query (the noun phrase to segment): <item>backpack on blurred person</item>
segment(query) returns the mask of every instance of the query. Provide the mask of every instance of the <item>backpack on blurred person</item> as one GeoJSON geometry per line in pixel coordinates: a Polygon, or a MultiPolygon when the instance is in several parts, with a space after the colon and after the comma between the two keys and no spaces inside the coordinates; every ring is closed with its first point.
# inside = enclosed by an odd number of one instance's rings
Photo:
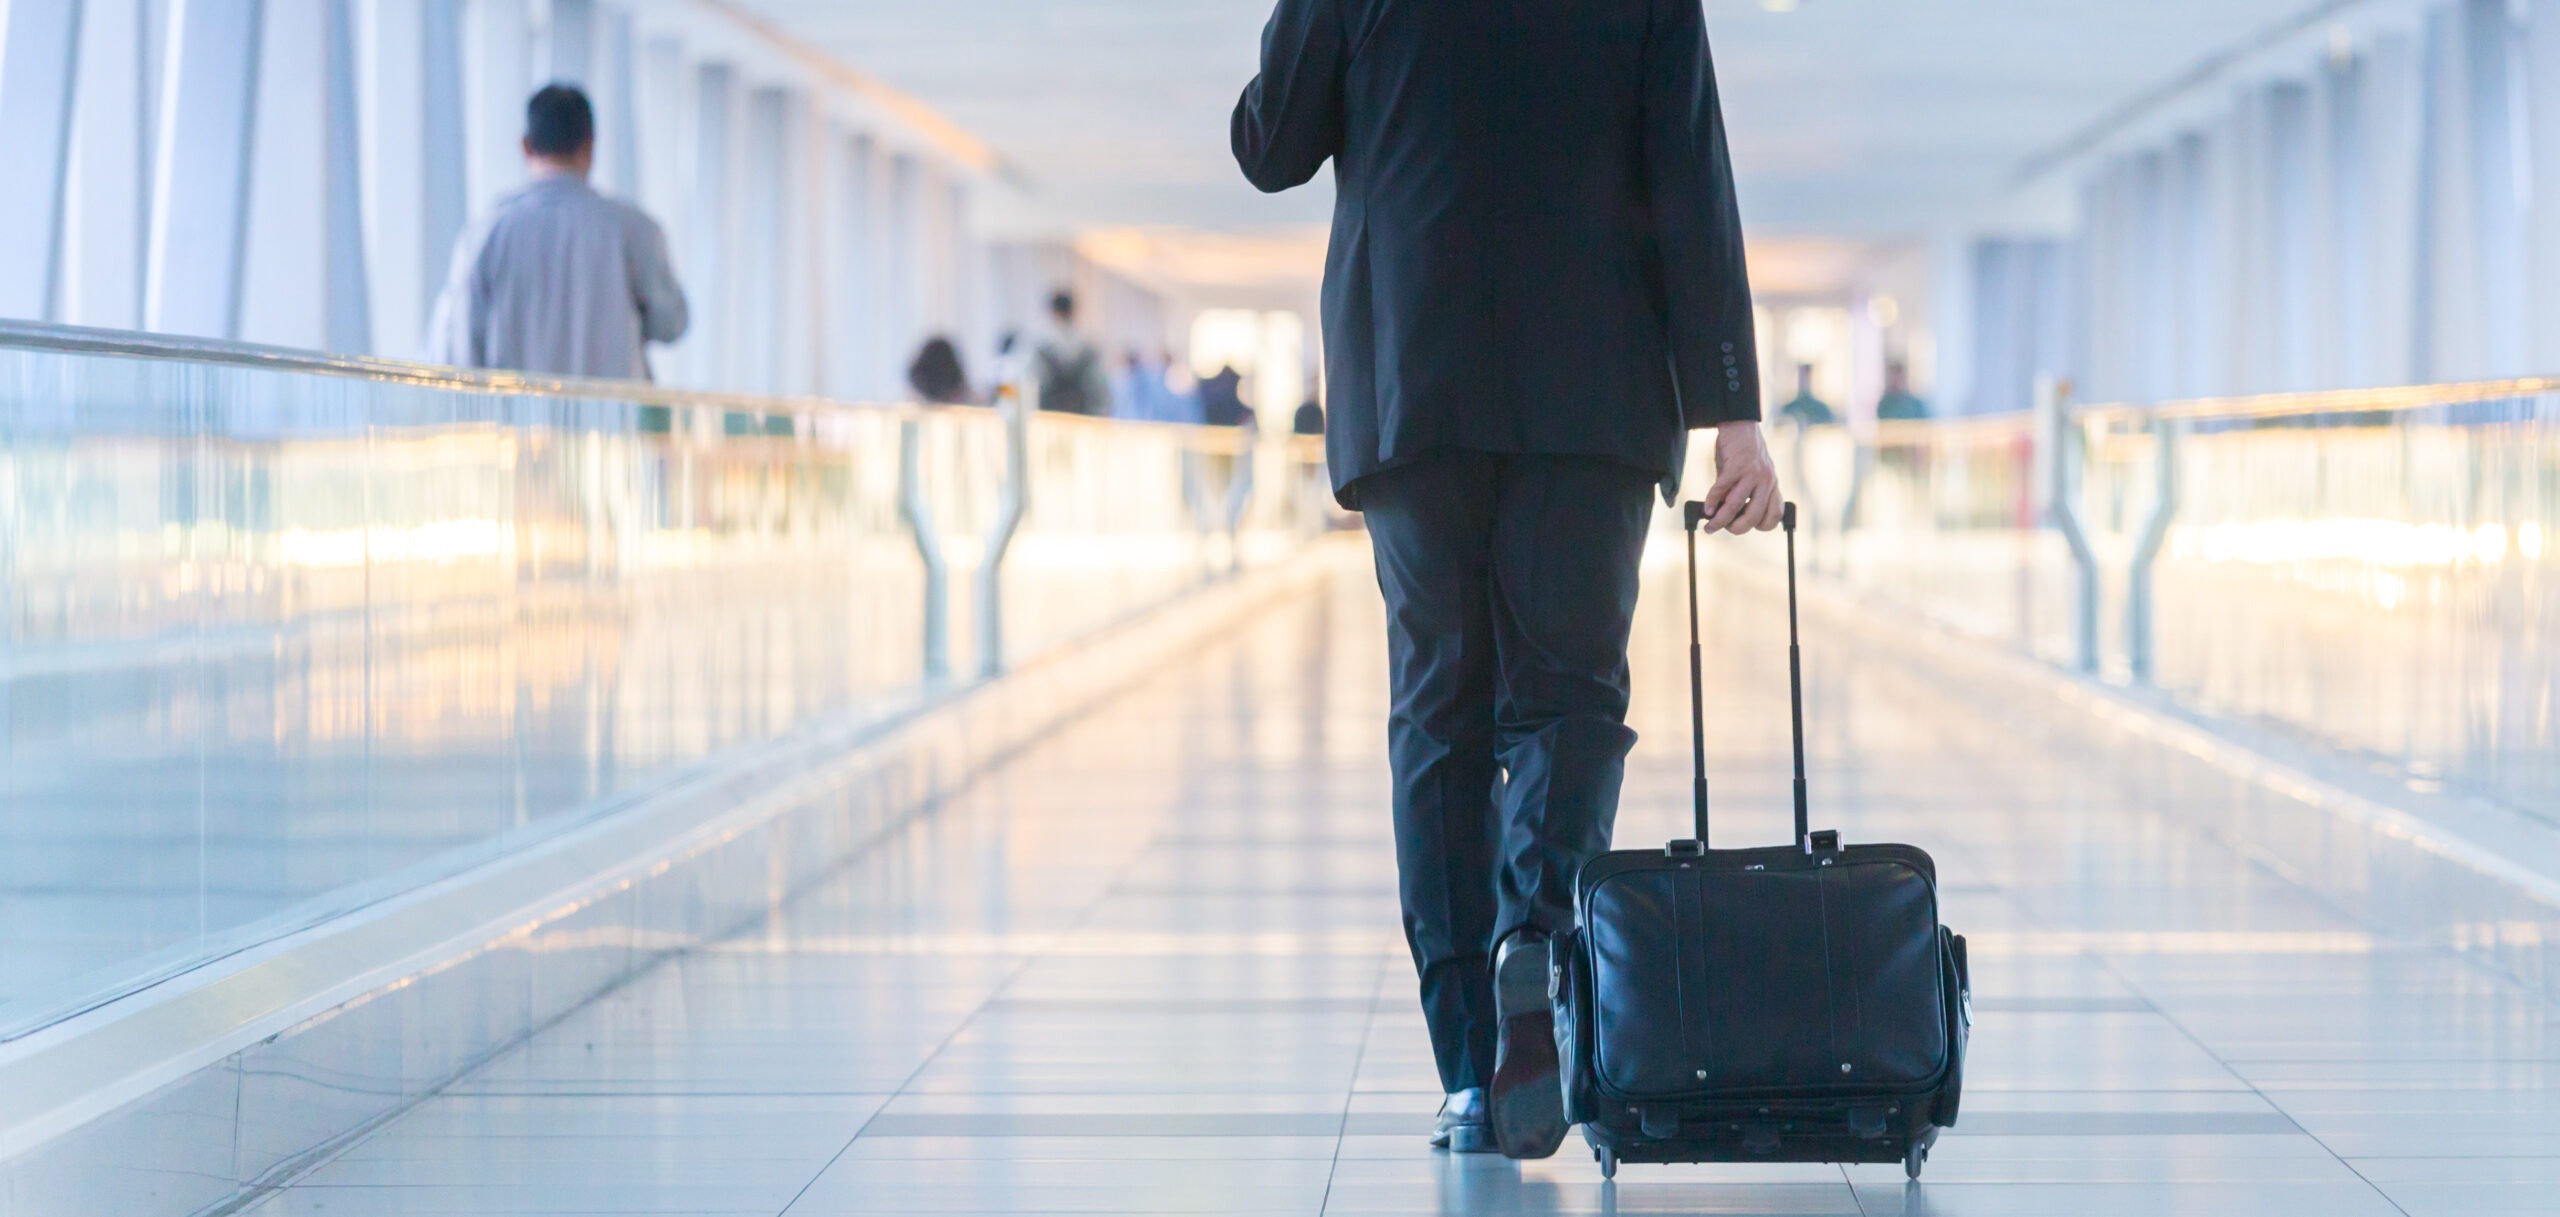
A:
{"type": "Polygon", "coordinates": [[[1099,354],[1088,345],[1062,350],[1058,344],[1042,345],[1036,355],[1039,384],[1038,406],[1040,410],[1080,414],[1097,414],[1097,404],[1087,386],[1099,373],[1099,354]]]}
{"type": "Polygon", "coordinates": [[[1048,305],[1055,333],[1037,346],[1031,370],[1037,379],[1036,405],[1040,410],[1089,415],[1108,415],[1112,396],[1101,353],[1075,326],[1076,302],[1073,293],[1062,288],[1052,295],[1048,305]]]}

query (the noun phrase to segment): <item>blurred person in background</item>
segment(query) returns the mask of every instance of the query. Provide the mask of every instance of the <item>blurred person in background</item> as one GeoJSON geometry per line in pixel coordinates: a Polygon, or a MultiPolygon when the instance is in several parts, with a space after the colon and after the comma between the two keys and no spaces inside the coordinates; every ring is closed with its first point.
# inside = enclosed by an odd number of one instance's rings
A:
{"type": "Polygon", "coordinates": [[[1144,355],[1133,348],[1124,352],[1119,366],[1111,378],[1111,417],[1131,421],[1149,421],[1155,405],[1150,380],[1161,383],[1144,355]]]}
{"type": "Polygon", "coordinates": [[[1215,374],[1200,382],[1198,391],[1201,407],[1201,421],[1212,426],[1251,426],[1254,419],[1254,412],[1243,400],[1241,394],[1242,376],[1233,366],[1225,365],[1215,374]]]}
{"type": "Polygon", "coordinates": [[[1803,427],[1834,425],[1838,420],[1836,411],[1813,393],[1812,383],[1815,369],[1811,363],[1799,363],[1797,367],[1797,394],[1778,409],[1780,416],[1803,427]]]}
{"type": "Polygon", "coordinates": [[[1320,404],[1313,398],[1309,398],[1298,407],[1293,419],[1292,432],[1297,435],[1320,436],[1325,432],[1324,412],[1320,404]]]}
{"type": "Polygon", "coordinates": [[[1204,412],[1200,387],[1185,362],[1168,349],[1162,352],[1158,365],[1162,376],[1164,421],[1193,425],[1204,423],[1204,412]]]}
{"type": "Polygon", "coordinates": [[[1112,407],[1112,393],[1103,353],[1076,328],[1077,301],[1071,291],[1061,288],[1051,296],[1048,307],[1052,325],[1051,333],[1035,347],[1028,372],[1036,387],[1033,396],[1039,410],[1086,415],[1108,415],[1112,407]]]}
{"type": "Polygon", "coordinates": [[[1111,418],[1125,418],[1133,423],[1179,423],[1181,410],[1165,377],[1170,369],[1133,346],[1121,358],[1121,371],[1111,381],[1111,418]]]}
{"type": "Polygon", "coordinates": [[[969,384],[965,369],[955,345],[945,336],[934,335],[923,344],[907,371],[908,383],[921,401],[930,404],[977,404],[977,399],[969,384]]]}
{"type": "Polygon", "coordinates": [[[556,82],[531,95],[522,145],[531,180],[500,200],[489,215],[460,235],[447,282],[433,311],[427,339],[427,358],[456,366],[515,370],[539,374],[650,380],[645,344],[676,342],[689,328],[688,302],[673,272],[663,230],[636,207],[601,195],[588,184],[596,147],[593,110],[583,91],[556,82]]]}
{"type": "Polygon", "coordinates": [[[1876,418],[1881,421],[1902,420],[1924,420],[1931,416],[1925,401],[1910,391],[1908,369],[1904,362],[1897,360],[1887,364],[1886,387],[1876,406],[1876,418]]]}

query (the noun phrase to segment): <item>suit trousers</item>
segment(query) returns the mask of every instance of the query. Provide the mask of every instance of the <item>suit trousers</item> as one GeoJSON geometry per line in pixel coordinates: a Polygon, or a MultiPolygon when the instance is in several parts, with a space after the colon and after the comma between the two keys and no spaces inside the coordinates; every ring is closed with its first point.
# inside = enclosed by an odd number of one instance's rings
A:
{"type": "Polygon", "coordinates": [[[1657,474],[1596,457],[1498,454],[1451,449],[1361,479],[1362,503],[1388,617],[1391,678],[1389,733],[1403,920],[1444,1090],[1484,1086],[1493,1074],[1496,1027],[1490,956],[1501,936],[1526,927],[1554,933],[1573,925],[1574,882],[1581,863],[1608,849],[1632,732],[1623,724],[1629,701],[1627,645],[1657,474]]]}

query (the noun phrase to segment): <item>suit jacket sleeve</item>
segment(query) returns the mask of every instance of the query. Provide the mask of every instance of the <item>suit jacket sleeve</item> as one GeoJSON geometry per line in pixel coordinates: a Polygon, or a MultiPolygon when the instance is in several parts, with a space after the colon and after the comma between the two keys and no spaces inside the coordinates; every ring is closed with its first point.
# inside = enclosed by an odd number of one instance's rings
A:
{"type": "Polygon", "coordinates": [[[1231,121],[1231,148],[1246,178],[1261,191],[1278,192],[1306,183],[1340,146],[1343,124],[1342,80],[1347,51],[1338,0],[1280,0],[1264,32],[1260,74],[1245,88],[1231,121]]]}
{"type": "Polygon", "coordinates": [[[635,299],[641,317],[644,342],[672,343],[681,339],[689,328],[690,315],[687,299],[672,267],[667,242],[662,229],[648,217],[635,215],[636,238],[628,251],[635,299]]]}
{"type": "Polygon", "coordinates": [[[1700,0],[1653,0],[1644,64],[1644,152],[1653,223],[1661,256],[1673,362],[1685,425],[1693,429],[1760,417],[1760,394],[1743,236],[1700,0]]]}

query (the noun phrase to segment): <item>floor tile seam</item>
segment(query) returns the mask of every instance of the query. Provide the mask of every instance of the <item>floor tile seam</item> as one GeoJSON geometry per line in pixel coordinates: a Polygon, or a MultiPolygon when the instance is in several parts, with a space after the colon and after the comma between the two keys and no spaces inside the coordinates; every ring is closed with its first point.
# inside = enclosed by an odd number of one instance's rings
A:
{"type": "MultiPolygon", "coordinates": [[[[2300,1134],[2319,1146],[2341,1168],[2347,1171],[2402,1217],[2410,1217],[2408,1210],[2326,1140],[2307,1129],[2295,1115],[2201,1039],[2174,1013],[2162,1008],[2157,1016],[2247,1088],[2248,1092],[2279,1114],[2300,1134]]],[[[2096,966],[2157,1007],[2159,1002],[2105,957],[2093,955],[2096,966]]]]}
{"type": "Polygon", "coordinates": [[[879,1116],[900,1097],[908,1093],[916,1080],[984,1011],[987,1005],[1014,983],[1042,955],[1027,955],[1014,963],[1007,973],[990,992],[986,1000],[980,1002],[915,1066],[881,1104],[793,1194],[777,1213],[777,1217],[786,1217],[818,1182],[834,1169],[879,1116]]]}
{"type": "Polygon", "coordinates": [[[1385,988],[1389,964],[1382,958],[1376,965],[1367,1018],[1364,1022],[1361,1042],[1354,1054],[1349,1084],[1345,1088],[1340,1119],[1337,1124],[1332,1155],[1316,1213],[1320,1217],[1329,1209],[1331,1194],[1342,1160],[1342,1150],[1354,1104],[1359,1093],[1357,1081],[1365,1064],[1369,1044],[1377,1023],[1377,1008],[1385,988]]]}
{"type": "MultiPolygon", "coordinates": [[[[869,1127],[900,1098],[914,1092],[915,1084],[967,1030],[978,1022],[1035,964],[1054,955],[1056,945],[1090,923],[1106,903],[1110,892],[1151,855],[1155,843],[1163,834],[1161,830],[1146,835],[1095,891],[1076,918],[1045,939],[1042,949],[1019,958],[971,1011],[915,1066],[881,1105],[779,1211],[778,1217],[786,1217],[818,1182],[837,1166],[869,1127]]],[[[1045,739],[1003,761],[1006,768],[1022,764],[1043,748],[1054,746],[1055,740],[1045,739]]],[[[1169,675],[1159,674],[1155,680],[1170,679],[1169,675]]]]}
{"type": "MultiPolygon", "coordinates": [[[[2088,952],[2085,957],[2104,974],[2149,1005],[2160,1018],[2255,1097],[2284,1118],[2395,1211],[2409,1217],[2405,1208],[2339,1154],[2335,1148],[2302,1127],[2298,1119],[2193,1032],[2184,1021],[2162,1006],[2157,996],[2141,985],[2100,952],[2088,952]]],[[[2227,836],[2185,818],[2158,812],[2129,809],[2116,814],[2150,815],[2204,843],[2236,855],[2244,864],[2311,895],[2318,903],[2338,911],[2329,897],[2267,862],[2227,836]]],[[[2002,893],[2024,921],[2051,929],[2049,918],[2014,894],[2002,893]]],[[[2015,792],[2023,795],[2022,784],[2013,778],[2006,783],[2015,792]]],[[[2008,774],[2007,770],[1993,765],[1982,772],[2008,774]]],[[[2371,925],[2349,915],[2347,921],[2373,929],[2371,925]]]]}
{"type": "MultiPolygon", "coordinates": [[[[1035,964],[1052,953],[1056,944],[1091,919],[1102,898],[1097,894],[1073,922],[1045,938],[1042,947],[1015,960],[997,982],[907,1074],[881,1104],[796,1191],[778,1212],[778,1217],[786,1217],[821,1179],[831,1172],[869,1128],[899,1098],[911,1093],[917,1080],[963,1034],[1035,964]]],[[[1003,768],[1020,765],[1041,749],[1054,743],[1045,739],[1002,761],[1003,768]]],[[[1119,869],[1124,872],[1146,853],[1143,847],[1119,869]]],[[[1116,873],[1101,888],[1105,893],[1120,876],[1116,873]]],[[[982,780],[990,774],[982,773],[975,776],[982,780]]]]}

